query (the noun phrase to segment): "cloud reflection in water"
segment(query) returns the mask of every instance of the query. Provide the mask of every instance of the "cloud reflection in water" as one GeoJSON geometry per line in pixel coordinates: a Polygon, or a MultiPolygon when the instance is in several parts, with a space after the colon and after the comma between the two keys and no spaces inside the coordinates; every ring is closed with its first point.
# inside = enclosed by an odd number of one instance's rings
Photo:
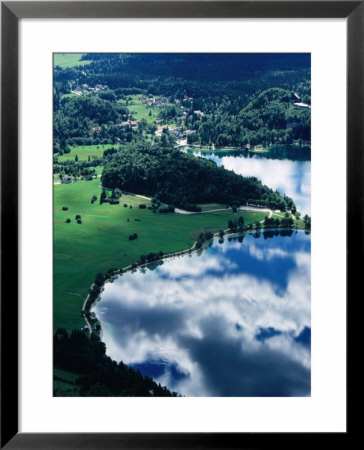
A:
{"type": "Polygon", "coordinates": [[[223,165],[225,169],[232,170],[237,174],[245,176],[253,176],[259,179],[266,185],[275,190],[292,198],[297,206],[298,210],[305,214],[311,214],[311,208],[310,204],[311,198],[311,161],[301,161],[270,159],[258,156],[248,157],[241,154],[234,156],[221,156],[221,154],[207,153],[197,151],[192,154],[212,160],[219,165],[223,165]]]}
{"type": "Polygon", "coordinates": [[[167,260],[153,271],[126,273],[115,281],[107,284],[95,311],[101,322],[108,354],[114,359],[123,361],[154,377],[157,381],[184,395],[191,396],[305,396],[310,394],[310,237],[303,232],[298,232],[289,237],[277,236],[268,239],[246,236],[242,242],[225,240],[222,245],[215,241],[212,246],[200,255],[194,254],[167,260]]]}

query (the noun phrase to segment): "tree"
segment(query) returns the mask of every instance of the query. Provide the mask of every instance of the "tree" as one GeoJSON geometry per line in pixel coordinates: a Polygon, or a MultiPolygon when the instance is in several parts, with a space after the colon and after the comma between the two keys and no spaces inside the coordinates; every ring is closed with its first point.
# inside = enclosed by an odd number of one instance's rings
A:
{"type": "Polygon", "coordinates": [[[113,192],[115,197],[116,198],[120,198],[122,195],[122,193],[120,189],[116,188],[116,190],[115,188],[113,192]]]}
{"type": "Polygon", "coordinates": [[[305,215],[303,219],[305,224],[305,229],[309,230],[310,228],[311,230],[311,217],[306,214],[305,215]]]}
{"type": "Polygon", "coordinates": [[[103,283],[105,279],[105,276],[102,274],[104,273],[98,272],[96,275],[94,282],[96,285],[101,286],[103,283]]]}
{"type": "Polygon", "coordinates": [[[105,189],[103,189],[100,196],[100,204],[104,203],[107,197],[107,195],[105,189]]]}

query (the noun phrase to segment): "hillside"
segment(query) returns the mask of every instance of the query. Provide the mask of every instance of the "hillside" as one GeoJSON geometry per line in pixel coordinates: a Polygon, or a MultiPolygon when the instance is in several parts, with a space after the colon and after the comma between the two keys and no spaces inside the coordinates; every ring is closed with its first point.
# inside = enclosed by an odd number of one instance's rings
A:
{"type": "Polygon", "coordinates": [[[216,165],[214,162],[188,154],[172,148],[164,148],[158,145],[150,146],[130,146],[113,155],[105,165],[102,176],[102,183],[104,187],[113,188],[150,196],[158,196],[161,201],[184,209],[195,210],[197,205],[204,203],[215,202],[230,205],[237,205],[254,204],[282,210],[289,209],[293,206],[293,201],[287,197],[283,197],[269,188],[253,177],[243,177],[216,165]]]}
{"type": "Polygon", "coordinates": [[[271,88],[261,93],[255,98],[244,108],[240,112],[238,118],[238,122],[241,127],[245,129],[247,134],[255,134],[256,138],[259,143],[266,141],[267,143],[276,142],[278,136],[281,132],[291,140],[296,139],[310,140],[310,108],[300,109],[293,104],[298,102],[298,100],[293,92],[284,89],[276,88],[271,88]],[[290,134],[287,134],[287,129],[291,129],[290,134]]]}

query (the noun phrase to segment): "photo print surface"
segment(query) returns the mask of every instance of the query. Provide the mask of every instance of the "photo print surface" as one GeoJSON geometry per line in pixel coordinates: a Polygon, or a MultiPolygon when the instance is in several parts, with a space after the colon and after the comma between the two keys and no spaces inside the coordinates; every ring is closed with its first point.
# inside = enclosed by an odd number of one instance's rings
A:
{"type": "Polygon", "coordinates": [[[294,397],[311,396],[311,59],[308,53],[54,53],[53,58],[53,116],[54,272],[53,320],[54,338],[54,396],[89,396],[294,397]]]}

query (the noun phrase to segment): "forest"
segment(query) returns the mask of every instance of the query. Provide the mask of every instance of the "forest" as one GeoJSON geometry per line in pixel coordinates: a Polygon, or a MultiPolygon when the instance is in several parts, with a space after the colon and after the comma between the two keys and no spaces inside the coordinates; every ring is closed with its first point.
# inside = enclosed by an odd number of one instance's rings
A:
{"type": "Polygon", "coordinates": [[[195,212],[198,204],[216,202],[228,205],[259,205],[281,210],[292,209],[294,205],[293,200],[276,192],[264,185],[254,177],[243,177],[216,165],[214,162],[182,152],[172,147],[153,146],[143,145],[129,146],[121,151],[113,154],[104,167],[102,175],[102,186],[108,188],[117,188],[127,191],[157,197],[164,203],[195,212]]]}
{"type": "Polygon", "coordinates": [[[127,366],[121,362],[117,363],[106,355],[106,347],[99,337],[93,334],[89,337],[81,331],[75,330],[69,333],[62,329],[58,329],[54,336],[54,365],[59,368],[79,374],[76,384],[79,387],[79,396],[141,396],[145,397],[156,396],[164,397],[171,396],[177,396],[177,394],[156,383],[149,377],[141,375],[139,371],[127,366]]]}

